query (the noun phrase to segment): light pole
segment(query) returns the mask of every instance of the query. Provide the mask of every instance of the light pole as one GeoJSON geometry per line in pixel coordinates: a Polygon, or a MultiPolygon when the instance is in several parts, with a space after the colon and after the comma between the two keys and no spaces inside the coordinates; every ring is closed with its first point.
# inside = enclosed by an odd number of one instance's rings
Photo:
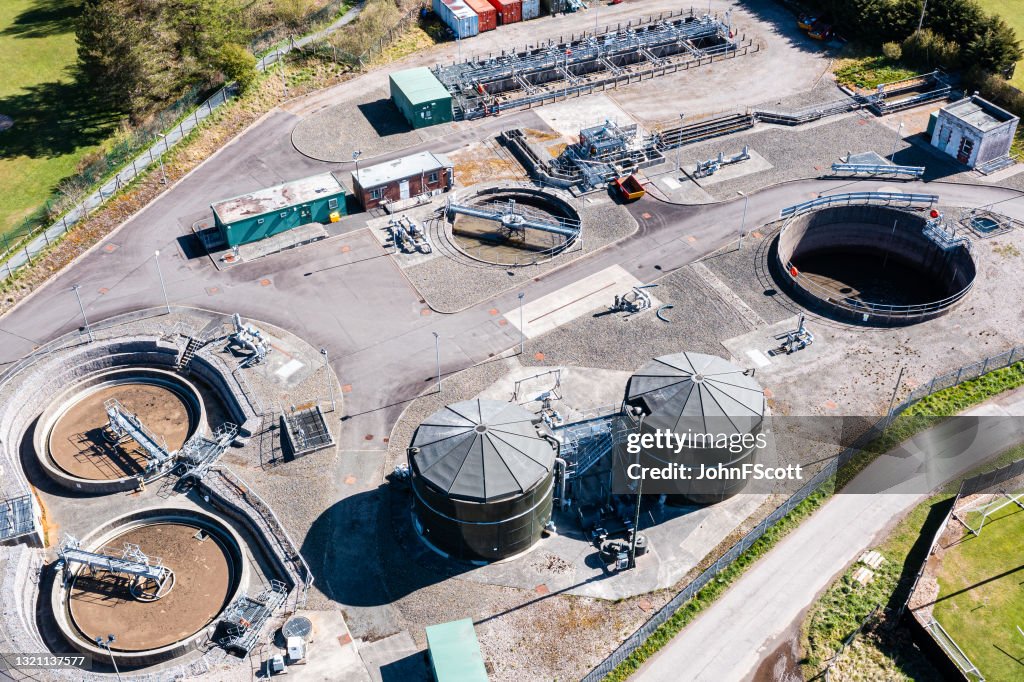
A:
{"type": "Polygon", "coordinates": [[[167,314],[171,314],[171,310],[168,296],[159,260],[160,252],[161,251],[157,250],[154,253],[154,261],[155,261],[159,279],[165,302],[167,314]]]}
{"type": "Polygon", "coordinates": [[[921,12],[919,18],[919,22],[917,27],[917,31],[922,31],[923,23],[928,4],[928,0],[924,0],[921,12]]]}
{"type": "Polygon", "coordinates": [[[523,303],[525,295],[524,291],[518,294],[520,318],[520,331],[521,335],[520,344],[520,354],[524,353],[525,341],[525,332],[523,312],[523,303]]]}
{"type": "Polygon", "coordinates": [[[680,133],[679,138],[677,141],[677,153],[676,151],[677,170],[681,173],[682,171],[681,166],[681,162],[680,158],[682,143],[682,127],[685,116],[685,113],[680,113],[680,133]]]}
{"type": "Polygon", "coordinates": [[[436,365],[437,387],[437,392],[441,394],[441,373],[439,355],[439,334],[436,332],[432,332],[435,340],[435,355],[436,365]]]}
{"type": "Polygon", "coordinates": [[[362,188],[361,181],[359,174],[359,169],[358,160],[362,153],[361,150],[356,150],[352,152],[352,158],[355,164],[355,177],[356,183],[359,183],[360,188],[362,188]]]}
{"type": "Polygon", "coordinates": [[[742,242],[745,235],[745,222],[747,211],[747,206],[749,198],[743,191],[737,191],[737,194],[744,198],[743,212],[742,215],[740,231],[739,246],[738,250],[742,250],[742,242]]]}
{"type": "Polygon", "coordinates": [[[121,679],[119,673],[116,663],[111,651],[110,646],[116,639],[113,634],[108,634],[105,642],[102,637],[98,636],[94,640],[98,646],[107,650],[118,681],[120,682],[121,679]]]}
{"type": "Polygon", "coordinates": [[[93,336],[83,303],[79,294],[80,284],[76,284],[72,286],[72,288],[78,302],[83,318],[86,331],[90,343],[94,340],[93,336]]]}
{"type": "Polygon", "coordinates": [[[328,355],[326,348],[321,348],[319,352],[323,355],[326,374],[326,380],[328,384],[332,412],[336,411],[336,405],[333,382],[331,379],[331,373],[329,364],[328,355]]]}
{"type": "MultiPolygon", "coordinates": [[[[639,534],[639,525],[642,496],[642,490],[644,477],[641,477],[637,484],[637,497],[634,516],[634,521],[632,537],[630,541],[629,560],[629,568],[635,568],[636,551],[636,547],[639,534]]],[[[640,412],[637,434],[641,435],[645,414],[640,412]]],[[[636,461],[640,462],[640,453],[636,461]]]]}
{"type": "Polygon", "coordinates": [[[890,158],[890,162],[893,162],[896,151],[898,144],[901,139],[902,130],[905,122],[901,119],[899,123],[896,140],[894,142],[893,148],[889,158],[890,158]]]}
{"type": "Polygon", "coordinates": [[[158,137],[163,141],[163,148],[160,153],[159,158],[160,165],[161,171],[161,178],[160,183],[166,185],[167,183],[167,179],[164,165],[163,156],[168,147],[165,134],[157,133],[158,137]]]}

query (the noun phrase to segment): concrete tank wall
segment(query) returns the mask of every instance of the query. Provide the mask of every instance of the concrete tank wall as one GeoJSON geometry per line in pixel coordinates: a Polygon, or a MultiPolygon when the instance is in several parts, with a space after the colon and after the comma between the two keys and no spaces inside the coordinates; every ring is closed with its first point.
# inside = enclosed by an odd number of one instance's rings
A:
{"type": "Polygon", "coordinates": [[[828,208],[792,218],[781,230],[775,247],[776,257],[771,261],[775,275],[796,299],[814,311],[848,321],[881,325],[896,325],[920,322],[943,314],[956,305],[968,293],[978,272],[969,248],[960,245],[946,251],[922,233],[927,219],[922,215],[892,208],[866,205],[828,208]],[[935,282],[944,289],[935,300],[917,305],[892,305],[882,301],[867,302],[833,296],[817,288],[794,267],[803,256],[832,254],[840,257],[844,253],[853,254],[874,253],[931,275],[935,282]]]}

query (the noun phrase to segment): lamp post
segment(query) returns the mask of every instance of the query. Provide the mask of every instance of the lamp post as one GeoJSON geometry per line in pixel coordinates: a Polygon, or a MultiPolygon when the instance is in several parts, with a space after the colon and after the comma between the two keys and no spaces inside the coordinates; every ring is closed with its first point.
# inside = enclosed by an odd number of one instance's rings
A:
{"type": "MultiPolygon", "coordinates": [[[[682,143],[682,131],[680,127],[680,136],[677,142],[677,151],[676,153],[677,169],[681,174],[682,170],[681,167],[681,162],[680,158],[682,143]]],[[[681,128],[685,117],[685,113],[680,113],[681,128]]]]}
{"type": "Polygon", "coordinates": [[[83,318],[86,331],[88,336],[89,342],[92,342],[94,339],[82,300],[79,293],[80,285],[76,284],[72,286],[72,288],[78,302],[83,318]]]}
{"type": "MultiPolygon", "coordinates": [[[[639,533],[639,525],[642,496],[642,490],[644,477],[641,477],[637,484],[637,497],[634,514],[634,521],[632,537],[630,542],[629,557],[629,568],[635,568],[636,550],[637,541],[639,533]]],[[[645,415],[642,411],[639,416],[639,422],[637,432],[638,436],[642,435],[642,427],[645,415]]],[[[636,461],[640,461],[639,453],[636,461]]]]}
{"type": "Polygon", "coordinates": [[[361,150],[356,150],[352,152],[352,158],[355,164],[355,180],[358,185],[362,188],[361,181],[359,174],[359,169],[358,160],[362,153],[361,150]]]}
{"type": "Polygon", "coordinates": [[[336,411],[336,403],[333,382],[331,379],[331,375],[328,356],[326,348],[321,348],[320,352],[323,356],[326,375],[326,379],[329,389],[329,396],[331,404],[331,410],[332,412],[336,411]]]}
{"type": "Polygon", "coordinates": [[[116,639],[113,634],[108,634],[105,642],[102,637],[98,636],[94,640],[99,647],[107,650],[118,681],[120,682],[121,679],[119,673],[116,663],[111,651],[110,646],[116,639]]]}
{"type": "Polygon", "coordinates": [[[436,366],[437,388],[437,392],[441,394],[441,373],[439,355],[439,334],[436,332],[432,332],[435,340],[435,356],[436,366]]]}
{"type": "Polygon", "coordinates": [[[739,244],[738,250],[742,250],[742,244],[745,233],[745,222],[749,197],[743,191],[738,191],[736,193],[744,198],[743,212],[741,222],[739,244]]]}
{"type": "Polygon", "coordinates": [[[163,158],[164,153],[167,149],[168,145],[167,144],[166,135],[161,133],[157,133],[158,137],[163,141],[163,149],[160,151],[159,158],[161,173],[161,178],[160,183],[166,185],[167,183],[167,178],[166,176],[163,158]]]}
{"type": "Polygon", "coordinates": [[[892,152],[890,155],[890,162],[893,162],[896,151],[898,144],[901,139],[902,130],[904,125],[904,121],[900,120],[897,133],[897,137],[894,142],[892,152]]]}
{"type": "Polygon", "coordinates": [[[524,291],[518,294],[520,318],[520,333],[521,337],[520,342],[520,354],[524,353],[525,343],[525,332],[523,312],[523,303],[525,295],[524,291]]]}
{"type": "Polygon", "coordinates": [[[159,279],[165,303],[167,314],[171,314],[171,310],[168,296],[159,260],[160,252],[161,251],[157,250],[154,253],[154,261],[155,261],[159,279]]]}

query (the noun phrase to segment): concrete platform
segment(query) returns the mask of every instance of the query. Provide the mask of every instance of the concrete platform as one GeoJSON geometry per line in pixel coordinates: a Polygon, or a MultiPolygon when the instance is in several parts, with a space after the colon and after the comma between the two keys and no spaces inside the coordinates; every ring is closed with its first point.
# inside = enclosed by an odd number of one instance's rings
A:
{"type": "MultiPolygon", "coordinates": [[[[505,314],[505,319],[517,329],[521,329],[527,338],[534,338],[594,310],[610,308],[616,295],[622,295],[642,283],[618,265],[614,265],[535,300],[524,303],[522,328],[518,309],[505,314]]],[[[661,304],[652,293],[652,310],[661,304]]]]}

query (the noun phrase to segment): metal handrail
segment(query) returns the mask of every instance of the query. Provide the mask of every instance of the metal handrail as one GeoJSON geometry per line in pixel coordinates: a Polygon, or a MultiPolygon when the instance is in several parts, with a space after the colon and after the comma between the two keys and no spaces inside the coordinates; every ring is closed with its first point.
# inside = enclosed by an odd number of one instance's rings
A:
{"type": "Polygon", "coordinates": [[[853,192],[827,195],[805,202],[784,208],[779,212],[782,219],[804,214],[814,209],[839,205],[852,205],[856,204],[875,205],[890,205],[895,204],[926,208],[936,205],[939,199],[938,195],[895,192],[853,192]]]}

